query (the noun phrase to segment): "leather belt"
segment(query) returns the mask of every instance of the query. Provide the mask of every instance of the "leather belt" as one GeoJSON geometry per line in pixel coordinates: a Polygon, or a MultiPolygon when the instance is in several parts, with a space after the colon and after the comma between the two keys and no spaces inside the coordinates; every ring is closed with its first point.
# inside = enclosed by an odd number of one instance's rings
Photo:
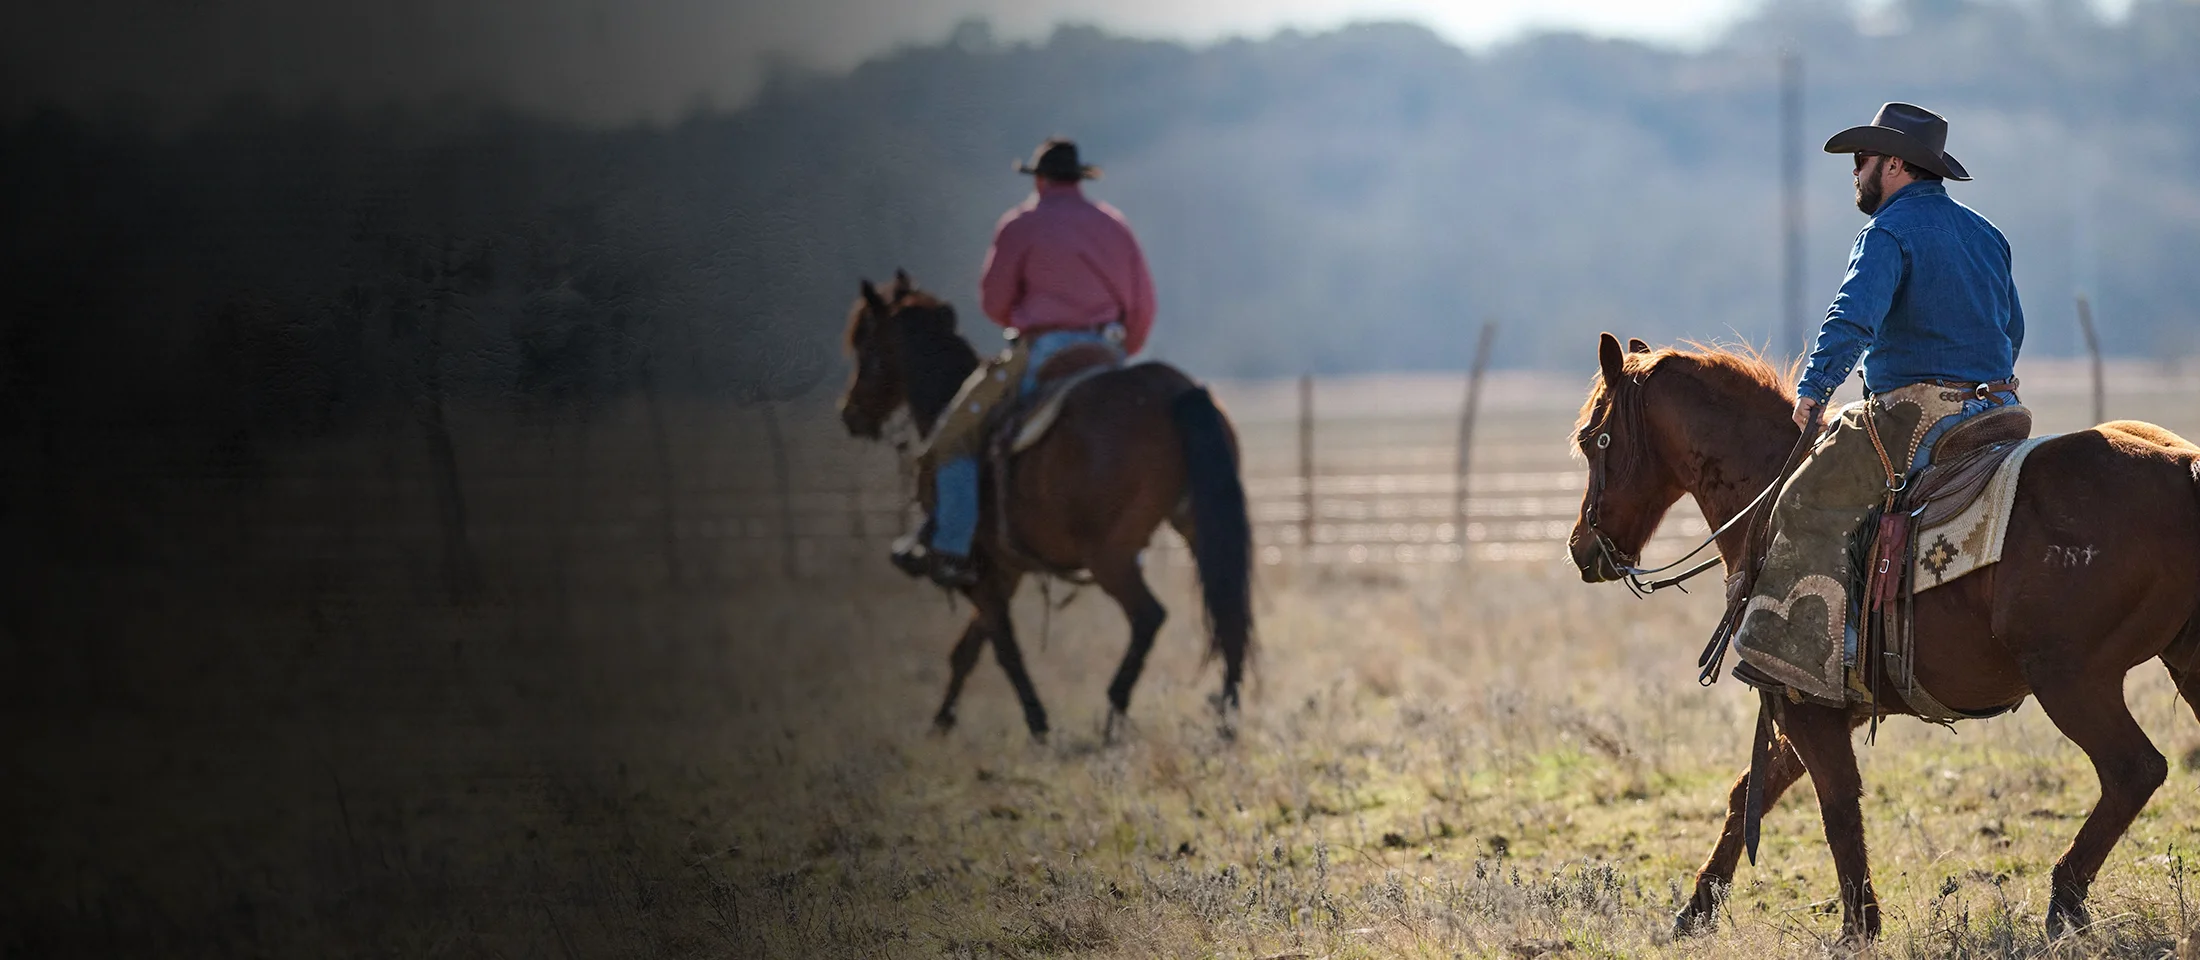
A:
{"type": "Polygon", "coordinates": [[[1993,394],[2015,391],[2019,385],[2019,378],[2012,377],[2006,380],[1987,382],[1961,381],[1933,378],[1917,381],[1921,383],[1965,392],[1984,400],[1993,394]]]}
{"type": "Polygon", "coordinates": [[[1120,323],[1114,320],[1097,324],[1076,326],[1050,326],[1025,329],[1013,328],[1006,328],[1005,338],[1012,341],[1027,339],[1034,339],[1040,336],[1057,333],[1081,333],[1095,335],[1119,344],[1124,338],[1125,331],[1120,323]]]}
{"type": "Polygon", "coordinates": [[[1986,392],[1995,393],[2012,391],[2018,388],[2019,380],[2016,376],[2003,381],[1983,382],[1960,381],[1937,379],[1923,381],[1939,386],[1968,391],[1982,389],[1986,392]]]}
{"type": "Polygon", "coordinates": [[[1066,325],[1020,328],[1012,327],[1004,328],[1004,336],[1008,339],[1018,339],[1033,338],[1043,335],[1057,333],[1085,333],[1097,335],[1105,335],[1111,327],[1119,326],[1114,320],[1100,323],[1085,325],[1066,325]]]}

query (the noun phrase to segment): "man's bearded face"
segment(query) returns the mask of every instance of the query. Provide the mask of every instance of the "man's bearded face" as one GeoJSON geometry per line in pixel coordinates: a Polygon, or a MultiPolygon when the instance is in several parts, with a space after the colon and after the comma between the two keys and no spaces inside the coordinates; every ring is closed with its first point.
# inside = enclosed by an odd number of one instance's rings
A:
{"type": "Polygon", "coordinates": [[[1884,173],[1886,165],[1893,158],[1874,156],[1865,160],[1855,173],[1855,198],[1858,209],[1866,215],[1874,215],[1884,200],[1884,173]]]}

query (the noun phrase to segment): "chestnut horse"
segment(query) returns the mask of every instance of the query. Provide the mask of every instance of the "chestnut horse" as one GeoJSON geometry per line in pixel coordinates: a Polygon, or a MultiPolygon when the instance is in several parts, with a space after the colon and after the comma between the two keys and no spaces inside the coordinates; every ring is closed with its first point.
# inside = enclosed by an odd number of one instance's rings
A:
{"type": "MultiPolygon", "coordinates": [[[[2200,448],[2151,423],[2117,421],[2047,440],[2025,460],[2001,561],[1915,598],[1916,680],[1949,707],[1969,714],[2014,705],[2029,695],[2094,764],[2102,795],[2052,872],[2047,928],[2052,937],[2090,923],[2083,901],[2109,852],[2167,774],[2167,763],[2132,717],[2123,695],[2128,670],[2160,657],[2188,705],[2200,708],[2200,448]]],[[[1670,506],[1689,495],[1716,529],[1735,517],[1779,474],[1800,433],[1791,418],[1791,381],[1757,358],[1722,350],[1651,350],[1638,339],[1625,349],[1607,333],[1600,341],[1600,367],[1573,438],[1590,463],[1589,487],[1569,547],[1588,583],[1622,577],[1593,541],[1600,530],[1630,566],[1670,506]]],[[[1851,732],[1867,719],[1862,707],[1839,708],[1769,697],[1779,735],[1761,794],[1766,810],[1806,771],[1813,781],[1839,882],[1845,935],[1870,939],[1880,932],[1880,911],[1871,885],[1860,808],[1862,788],[1851,732]]],[[[1709,927],[1743,851],[1747,773],[1732,788],[1724,831],[1697,877],[1692,899],[1676,920],[1682,933],[1709,927]]],[[[1744,523],[1716,540],[1728,571],[1743,561],[1744,523]]],[[[1876,689],[1883,713],[1914,714],[1891,683],[1876,689]]]]}
{"type": "MultiPolygon", "coordinates": [[[[1010,619],[1010,601],[1023,578],[1033,571],[1026,555],[1056,571],[1085,571],[1123,609],[1131,628],[1130,644],[1108,690],[1107,736],[1112,740],[1166,611],[1146,585],[1140,557],[1161,522],[1169,522],[1190,544],[1200,580],[1213,653],[1225,661],[1221,691],[1212,699],[1229,737],[1244,666],[1253,644],[1251,597],[1251,525],[1240,477],[1236,433],[1207,391],[1171,366],[1148,361],[1101,373],[1074,387],[1045,437],[1013,460],[1008,509],[1016,550],[1003,541],[993,498],[999,494],[990,464],[981,473],[981,519],[972,557],[980,580],[965,591],[976,611],[950,656],[951,678],[934,723],[939,732],[951,729],[961,688],[987,640],[1016,690],[1032,737],[1044,740],[1048,721],[1023,664],[1010,619]]],[[[878,440],[888,417],[905,408],[925,436],[979,361],[975,348],[957,333],[953,307],[916,288],[897,270],[895,285],[883,295],[866,279],[848,321],[845,343],[856,369],[840,404],[843,424],[853,436],[878,440]]]]}

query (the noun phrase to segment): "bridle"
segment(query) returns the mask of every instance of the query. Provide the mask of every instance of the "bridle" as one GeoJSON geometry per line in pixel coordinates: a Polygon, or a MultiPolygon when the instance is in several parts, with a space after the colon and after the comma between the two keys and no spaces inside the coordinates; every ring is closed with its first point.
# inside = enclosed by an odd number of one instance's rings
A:
{"type": "Polygon", "coordinates": [[[1685,594],[1684,582],[1720,564],[1724,558],[1715,555],[1672,577],[1654,580],[1647,579],[1680,566],[1716,543],[1718,539],[1754,513],[1770,494],[1782,484],[1785,475],[1777,477],[1746,506],[1680,559],[1658,567],[1645,569],[1634,565],[1639,560],[1622,550],[1599,527],[1602,499],[1608,467],[1608,451],[1612,443],[1611,422],[1621,402],[1614,387],[1593,442],[1594,453],[1583,520],[1602,560],[1620,574],[1621,580],[1637,598],[1642,598],[1668,587],[1680,588],[1685,594]]]}

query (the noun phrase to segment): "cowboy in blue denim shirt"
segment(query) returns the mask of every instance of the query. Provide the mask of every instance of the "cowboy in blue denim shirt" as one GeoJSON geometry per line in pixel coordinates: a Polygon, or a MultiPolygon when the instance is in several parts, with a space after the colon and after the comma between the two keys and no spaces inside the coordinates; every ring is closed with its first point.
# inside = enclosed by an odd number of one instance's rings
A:
{"type": "MultiPolygon", "coordinates": [[[[1997,402],[2015,402],[2013,367],[2024,336],[2023,312],[2011,275],[2012,256],[2007,240],[1990,221],[1947,195],[1944,179],[1971,180],[1963,166],[1945,152],[1946,121],[1933,113],[1908,104],[1888,103],[1870,125],[1848,129],[1828,140],[1826,152],[1853,154],[1858,209],[1871,216],[1852,247],[1848,271],[1832,303],[1799,387],[1794,416],[1799,428],[1819,416],[1827,399],[1868,349],[1864,378],[1867,393],[1877,398],[1916,384],[1990,385],[1992,397],[1975,396],[1956,420],[1923,425],[1932,435],[1997,402]]],[[[1931,448],[1925,441],[1916,456],[1931,448]]]]}
{"type": "Polygon", "coordinates": [[[1845,407],[1774,503],[1774,534],[1735,639],[1738,655],[1755,673],[1822,700],[1840,703],[1846,692],[1845,665],[1857,656],[1854,561],[1848,544],[1875,506],[1927,463],[1936,440],[1951,427],[1988,409],[2017,404],[2013,366],[2023,338],[2023,317],[2011,275],[2010,244],[1988,220],[1948,196],[1944,181],[1971,179],[1961,164],[1945,152],[1947,122],[1930,111],[1909,104],[1887,103],[1869,125],[1846,129],[1825,142],[1826,152],[1852,154],[1857,207],[1870,217],[1852,248],[1847,274],[1828,311],[1794,401],[1793,418],[1799,429],[1818,423],[1835,389],[1868,351],[1864,376],[1867,400],[1845,407]]]}

